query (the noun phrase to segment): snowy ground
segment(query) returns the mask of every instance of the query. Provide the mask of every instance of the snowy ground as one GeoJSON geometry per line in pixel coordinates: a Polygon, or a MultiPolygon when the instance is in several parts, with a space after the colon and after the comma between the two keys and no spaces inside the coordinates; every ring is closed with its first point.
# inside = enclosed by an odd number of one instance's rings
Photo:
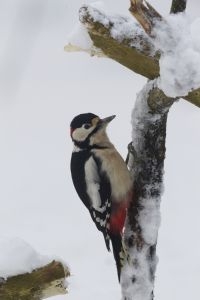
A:
{"type": "MultiPolygon", "coordinates": [[[[70,293],[66,296],[52,297],[56,300],[120,299],[120,289],[117,282],[117,277],[112,255],[106,252],[102,236],[96,230],[83,206],[78,199],[71,182],[69,166],[72,146],[69,134],[69,124],[74,115],[83,112],[93,112],[103,117],[116,113],[117,117],[110,126],[109,133],[114,143],[125,158],[126,146],[130,140],[131,132],[130,118],[136,95],[145,82],[144,78],[107,59],[90,58],[87,54],[68,54],[63,50],[68,34],[76,23],[78,9],[83,2],[79,0],[42,1],[35,0],[0,1],[0,30],[1,34],[0,49],[0,176],[1,187],[0,192],[1,205],[0,218],[1,236],[21,238],[43,255],[60,257],[70,265],[72,276],[70,280],[70,293]]],[[[182,100],[171,109],[168,122],[167,147],[167,156],[165,164],[165,193],[162,200],[162,219],[158,247],[159,262],[156,280],[155,299],[199,299],[200,255],[200,244],[198,237],[200,233],[199,206],[199,188],[200,112],[198,108],[182,100]]],[[[115,5],[114,12],[126,13],[129,2],[108,0],[108,9],[115,5]]],[[[188,12],[191,18],[197,17],[200,7],[195,0],[188,2],[188,12]]],[[[159,4],[155,0],[150,2],[164,15],[169,10],[170,2],[162,0],[159,4]]]]}

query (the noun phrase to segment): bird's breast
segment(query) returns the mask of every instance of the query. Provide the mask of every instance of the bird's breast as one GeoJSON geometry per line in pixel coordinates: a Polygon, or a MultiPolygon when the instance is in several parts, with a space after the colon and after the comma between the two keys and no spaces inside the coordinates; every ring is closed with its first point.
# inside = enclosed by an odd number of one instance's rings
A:
{"type": "Polygon", "coordinates": [[[124,199],[128,193],[129,193],[132,188],[132,181],[129,170],[128,169],[124,161],[119,153],[113,148],[114,149],[95,150],[95,156],[98,157],[98,158],[101,163],[101,170],[106,173],[106,174],[109,179],[111,186],[112,199],[113,198],[119,202],[124,201],[124,199]]]}

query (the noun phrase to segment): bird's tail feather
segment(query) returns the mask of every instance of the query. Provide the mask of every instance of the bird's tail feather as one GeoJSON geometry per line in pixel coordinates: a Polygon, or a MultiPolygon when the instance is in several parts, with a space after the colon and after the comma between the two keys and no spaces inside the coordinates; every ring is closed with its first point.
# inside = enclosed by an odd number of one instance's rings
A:
{"type": "Polygon", "coordinates": [[[122,241],[122,237],[121,234],[110,234],[111,243],[112,243],[113,252],[116,264],[118,277],[119,282],[120,282],[121,270],[125,262],[126,258],[126,253],[124,249],[122,241]]]}
{"type": "Polygon", "coordinates": [[[106,230],[104,233],[103,231],[103,234],[106,246],[107,250],[110,251],[110,237],[107,232],[106,230]]]}

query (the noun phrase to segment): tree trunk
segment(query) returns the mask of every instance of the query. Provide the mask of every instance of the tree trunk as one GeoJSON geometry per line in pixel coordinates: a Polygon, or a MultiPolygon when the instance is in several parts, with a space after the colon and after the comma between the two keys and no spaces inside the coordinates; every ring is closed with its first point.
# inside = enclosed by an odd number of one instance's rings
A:
{"type": "Polygon", "coordinates": [[[166,122],[169,108],[173,103],[173,99],[166,97],[162,91],[155,87],[155,83],[149,82],[139,94],[136,101],[132,116],[133,130],[133,139],[132,146],[134,150],[134,156],[129,155],[129,160],[128,165],[134,179],[133,197],[128,212],[124,236],[125,243],[128,255],[128,261],[123,269],[121,278],[123,299],[126,300],[139,299],[148,300],[153,299],[153,291],[155,272],[157,260],[156,257],[156,247],[159,224],[160,224],[160,200],[163,189],[163,176],[165,152],[166,122]]]}

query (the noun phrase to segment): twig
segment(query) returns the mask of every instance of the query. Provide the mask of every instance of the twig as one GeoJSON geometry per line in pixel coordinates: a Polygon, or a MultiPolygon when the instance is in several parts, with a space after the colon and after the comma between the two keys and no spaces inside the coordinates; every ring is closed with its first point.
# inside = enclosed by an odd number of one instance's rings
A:
{"type": "Polygon", "coordinates": [[[186,10],[187,0],[172,0],[172,3],[170,13],[177,14],[175,13],[184,12],[186,10]]]}
{"type": "Polygon", "coordinates": [[[150,35],[152,35],[151,34],[155,20],[162,20],[162,16],[146,1],[145,0],[143,4],[143,0],[131,0],[131,5],[129,9],[129,10],[131,13],[137,20],[144,29],[147,34],[150,35]]]}

